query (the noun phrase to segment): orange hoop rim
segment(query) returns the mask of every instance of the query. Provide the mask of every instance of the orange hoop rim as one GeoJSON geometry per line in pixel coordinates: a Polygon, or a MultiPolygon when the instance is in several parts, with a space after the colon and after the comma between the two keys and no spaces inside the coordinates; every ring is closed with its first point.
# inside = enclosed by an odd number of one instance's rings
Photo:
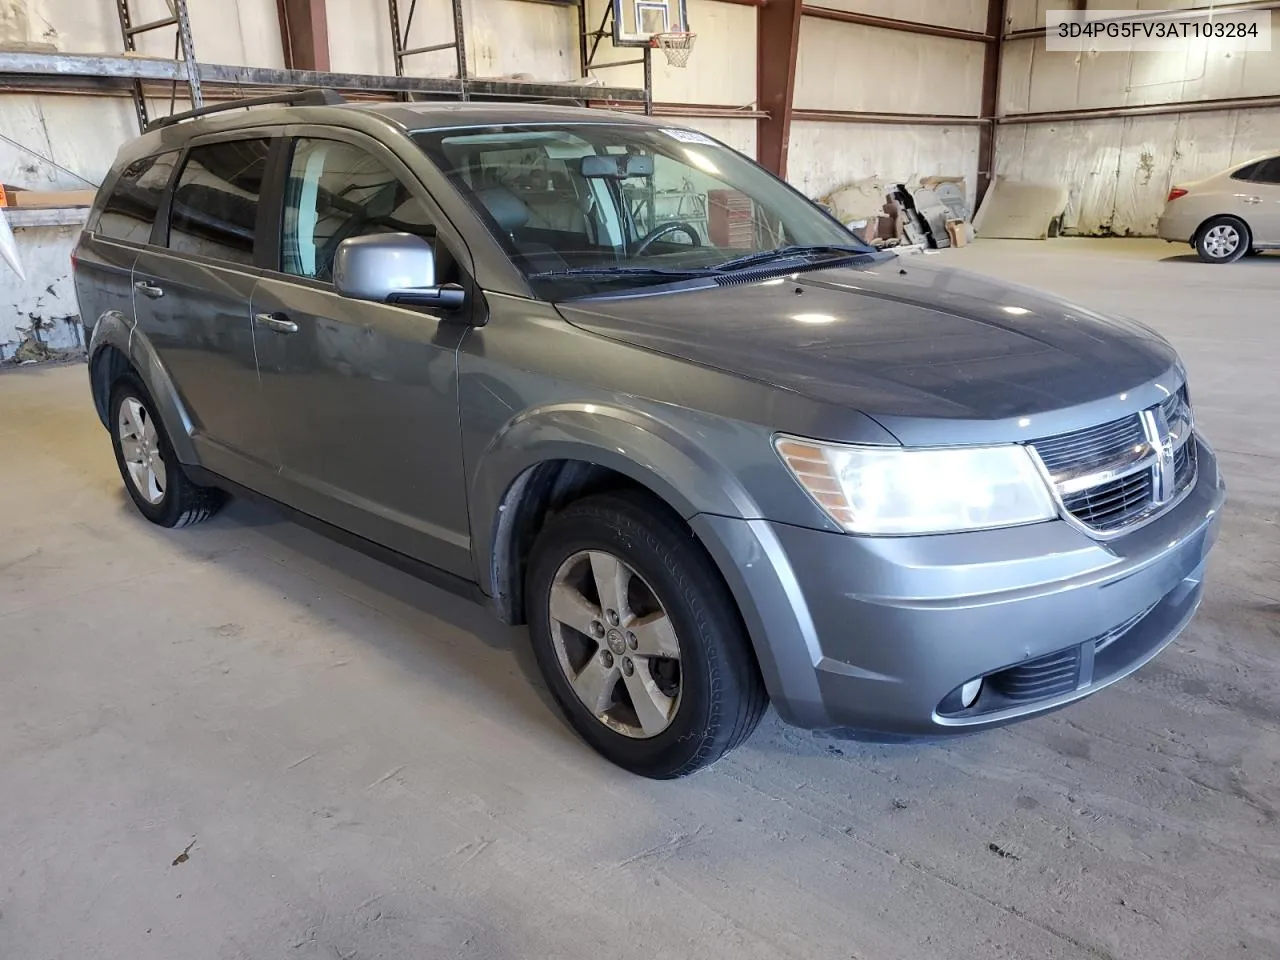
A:
{"type": "Polygon", "coordinates": [[[697,33],[689,31],[668,31],[653,34],[650,41],[650,45],[655,48],[667,48],[682,49],[692,45],[696,39],[697,33]]]}

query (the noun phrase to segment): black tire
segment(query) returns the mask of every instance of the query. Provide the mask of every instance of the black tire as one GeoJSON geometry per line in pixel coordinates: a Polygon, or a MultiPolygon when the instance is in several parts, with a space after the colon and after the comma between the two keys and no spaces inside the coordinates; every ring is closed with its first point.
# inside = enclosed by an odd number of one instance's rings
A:
{"type": "Polygon", "coordinates": [[[1252,238],[1248,227],[1244,222],[1234,217],[1222,215],[1212,218],[1204,223],[1196,234],[1195,248],[1202,261],[1214,264],[1226,264],[1235,262],[1248,254],[1252,246],[1252,238]]]}
{"type": "Polygon", "coordinates": [[[136,507],[145,518],[162,527],[173,528],[186,526],[206,520],[215,514],[225,502],[225,494],[219,490],[196,485],[187,478],[175,454],[162,422],[155,414],[155,405],[149,393],[134,376],[124,376],[113,385],[108,407],[109,415],[108,423],[116,459],[125,487],[136,507]],[[162,496],[156,504],[148,501],[136,484],[127,467],[122,447],[120,411],[126,400],[136,400],[154,425],[159,457],[163,463],[166,481],[162,496]]]}
{"type": "Polygon", "coordinates": [[[641,492],[624,492],[593,496],[571,504],[544,527],[534,545],[527,573],[526,600],[532,645],[539,667],[562,712],[579,735],[608,760],[634,773],[659,780],[682,777],[712,763],[745,741],[757,726],[768,706],[768,697],[737,606],[717,569],[687,526],[662,503],[641,492]],[[666,611],[679,641],[680,698],[667,728],[652,738],[637,739],[615,731],[595,716],[576,695],[556,652],[550,609],[551,588],[561,564],[580,551],[603,550],[623,560],[646,583],[666,611]]]}

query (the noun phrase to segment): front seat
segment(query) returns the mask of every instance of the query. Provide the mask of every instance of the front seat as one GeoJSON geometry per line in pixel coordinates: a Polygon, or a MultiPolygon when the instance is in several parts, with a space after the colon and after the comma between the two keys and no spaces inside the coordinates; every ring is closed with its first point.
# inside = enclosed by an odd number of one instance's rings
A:
{"type": "Polygon", "coordinates": [[[515,250],[534,272],[567,268],[567,262],[550,245],[520,237],[516,233],[527,225],[531,217],[531,209],[512,191],[501,184],[475,191],[477,197],[501,230],[509,237],[515,250]]]}

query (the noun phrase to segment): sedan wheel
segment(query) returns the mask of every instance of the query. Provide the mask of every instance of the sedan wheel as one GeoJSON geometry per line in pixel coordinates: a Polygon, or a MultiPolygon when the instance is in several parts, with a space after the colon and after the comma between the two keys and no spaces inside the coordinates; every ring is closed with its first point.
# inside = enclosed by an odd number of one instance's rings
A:
{"type": "Polygon", "coordinates": [[[1252,239],[1249,231],[1243,222],[1228,216],[1221,216],[1208,221],[1201,229],[1195,241],[1195,246],[1201,259],[1208,263],[1223,264],[1234,262],[1247,254],[1252,246],[1252,239]]]}
{"type": "Polygon", "coordinates": [[[649,585],[623,560],[605,551],[579,551],[564,561],[555,574],[549,598],[553,640],[560,665],[580,702],[605,726],[630,738],[651,738],[667,730],[679,709],[681,696],[680,645],[672,621],[649,585]]]}

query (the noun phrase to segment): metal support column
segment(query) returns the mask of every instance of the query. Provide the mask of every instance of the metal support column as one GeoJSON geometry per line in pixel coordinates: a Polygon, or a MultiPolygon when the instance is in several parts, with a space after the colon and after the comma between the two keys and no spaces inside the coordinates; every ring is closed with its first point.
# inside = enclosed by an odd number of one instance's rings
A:
{"type": "MultiPolygon", "coordinates": [[[[169,17],[134,25],[127,0],[116,0],[116,6],[124,47],[127,54],[137,52],[136,38],[139,34],[168,27],[177,27],[175,47],[181,50],[192,105],[195,109],[204,106],[200,75],[191,32],[186,0],[167,0],[171,13],[169,17]]],[[[131,91],[138,119],[140,131],[145,131],[149,122],[142,81],[136,78],[131,85],[131,91]]]]}
{"type": "Polygon", "coordinates": [[[179,39],[187,74],[192,109],[200,109],[204,104],[198,63],[196,57],[187,6],[187,0],[173,0],[179,39]]]}
{"type": "Polygon", "coordinates": [[[460,87],[460,99],[469,100],[465,39],[465,33],[462,0],[451,0],[453,28],[455,37],[453,41],[411,48],[406,47],[414,18],[418,0],[411,0],[407,16],[402,29],[397,0],[388,0],[395,76],[404,77],[404,57],[452,49],[455,53],[457,75],[460,87]]]}
{"type": "Polygon", "coordinates": [[[988,0],[987,35],[992,38],[985,47],[980,110],[985,124],[980,133],[978,156],[978,175],[973,210],[975,214],[994,178],[1000,81],[1004,36],[1007,28],[1006,21],[1007,0],[988,0]]]}

